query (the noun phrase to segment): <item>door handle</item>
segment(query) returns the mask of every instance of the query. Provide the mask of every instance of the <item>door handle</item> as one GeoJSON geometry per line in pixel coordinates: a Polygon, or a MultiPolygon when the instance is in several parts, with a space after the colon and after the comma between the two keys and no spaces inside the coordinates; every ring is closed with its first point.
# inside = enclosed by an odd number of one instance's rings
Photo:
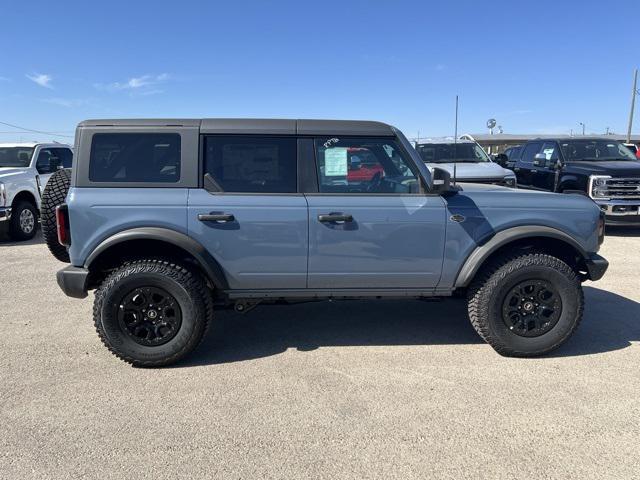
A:
{"type": "Polygon", "coordinates": [[[318,221],[323,222],[353,222],[353,215],[347,214],[329,213],[331,214],[322,214],[318,215],[318,221]]]}
{"type": "Polygon", "coordinates": [[[198,214],[198,220],[204,222],[217,222],[222,223],[235,221],[234,215],[230,214],[216,214],[213,213],[209,214],[198,214]]]}

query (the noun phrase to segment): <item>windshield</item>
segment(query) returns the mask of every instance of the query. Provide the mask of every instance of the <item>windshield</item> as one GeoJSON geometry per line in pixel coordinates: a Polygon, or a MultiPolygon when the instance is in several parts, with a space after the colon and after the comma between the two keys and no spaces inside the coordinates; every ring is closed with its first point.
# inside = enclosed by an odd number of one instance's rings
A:
{"type": "Polygon", "coordinates": [[[603,161],[608,160],[636,160],[634,154],[625,146],[621,142],[602,139],[594,140],[574,140],[561,142],[561,148],[565,158],[568,161],[593,160],[603,161]]]}
{"type": "Polygon", "coordinates": [[[452,143],[448,144],[419,144],[416,149],[425,163],[444,163],[467,162],[477,163],[478,162],[489,162],[490,160],[488,156],[480,146],[474,143],[462,143],[454,144],[452,143]]]}
{"type": "Polygon", "coordinates": [[[32,154],[34,149],[31,147],[0,147],[0,167],[28,167],[31,159],[32,154]]]}

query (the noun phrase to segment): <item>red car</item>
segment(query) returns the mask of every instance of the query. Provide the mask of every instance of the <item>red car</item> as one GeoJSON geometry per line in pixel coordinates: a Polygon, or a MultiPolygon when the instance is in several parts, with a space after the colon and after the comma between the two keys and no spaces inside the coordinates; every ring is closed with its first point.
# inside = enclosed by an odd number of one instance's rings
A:
{"type": "Polygon", "coordinates": [[[637,158],[640,159],[640,149],[636,144],[628,143],[623,144],[630,150],[634,153],[637,158]]]}
{"type": "Polygon", "coordinates": [[[384,174],[384,169],[375,156],[368,148],[350,148],[346,151],[348,152],[349,164],[347,178],[349,182],[369,182],[378,172],[382,177],[384,174]]]}

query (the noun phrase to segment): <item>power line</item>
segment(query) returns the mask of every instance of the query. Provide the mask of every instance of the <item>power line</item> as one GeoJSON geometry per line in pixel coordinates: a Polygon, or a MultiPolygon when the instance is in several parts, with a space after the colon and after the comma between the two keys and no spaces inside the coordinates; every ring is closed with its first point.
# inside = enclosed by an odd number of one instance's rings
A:
{"type": "MultiPolygon", "coordinates": [[[[0,124],[21,130],[24,132],[36,133],[48,135],[71,138],[75,137],[72,135],[67,135],[56,132],[52,132],[44,131],[33,129],[23,127],[6,122],[0,121],[0,124]]],[[[19,131],[14,133],[20,133],[19,131]]]]}

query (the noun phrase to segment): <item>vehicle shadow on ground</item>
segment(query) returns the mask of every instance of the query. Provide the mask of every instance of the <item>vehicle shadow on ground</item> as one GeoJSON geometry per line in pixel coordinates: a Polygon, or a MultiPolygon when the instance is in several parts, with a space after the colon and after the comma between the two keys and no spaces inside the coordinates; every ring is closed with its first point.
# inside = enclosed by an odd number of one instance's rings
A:
{"type": "MultiPolygon", "coordinates": [[[[325,346],[370,346],[478,344],[482,342],[471,326],[467,317],[465,301],[459,300],[448,300],[440,302],[371,300],[373,301],[343,301],[308,303],[289,306],[265,305],[245,314],[228,311],[217,312],[212,330],[198,350],[176,367],[226,363],[260,358],[278,354],[292,347],[302,351],[309,351],[325,346]]],[[[606,291],[585,286],[586,308],[582,325],[568,342],[550,357],[580,356],[622,349],[640,339],[640,303],[606,291]]]]}
{"type": "Polygon", "coordinates": [[[605,233],[605,242],[606,240],[606,236],[623,237],[640,237],[640,223],[638,227],[621,227],[607,226],[605,233]]]}
{"type": "Polygon", "coordinates": [[[24,246],[35,245],[45,243],[42,235],[42,231],[39,229],[36,234],[32,239],[24,241],[15,241],[7,235],[0,234],[0,247],[10,247],[17,246],[15,247],[24,246]]]}

